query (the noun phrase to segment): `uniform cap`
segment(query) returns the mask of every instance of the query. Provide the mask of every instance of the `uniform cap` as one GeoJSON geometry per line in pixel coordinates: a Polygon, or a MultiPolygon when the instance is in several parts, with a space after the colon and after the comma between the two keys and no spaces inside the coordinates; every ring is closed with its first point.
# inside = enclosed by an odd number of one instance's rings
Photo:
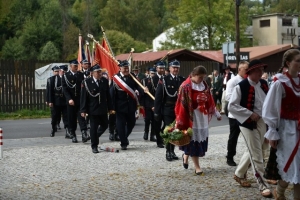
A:
{"type": "Polygon", "coordinates": [[[78,65],[79,64],[77,60],[78,59],[73,59],[75,60],[71,60],[68,62],[72,65],[78,65]]]}
{"type": "Polygon", "coordinates": [[[169,63],[169,66],[176,67],[178,67],[179,69],[180,65],[179,60],[178,62],[175,58],[175,60],[169,63]]]}
{"type": "Polygon", "coordinates": [[[81,64],[89,64],[91,63],[87,60],[85,59],[81,61],[81,64]]]}
{"type": "Polygon", "coordinates": [[[55,71],[59,71],[60,69],[60,67],[56,65],[53,67],[52,66],[52,70],[55,71]]]}
{"type": "Polygon", "coordinates": [[[156,71],[156,69],[155,68],[151,68],[149,69],[150,73],[155,73],[156,71]]]}
{"type": "Polygon", "coordinates": [[[68,71],[68,65],[61,65],[59,68],[61,69],[59,70],[68,71]]]}
{"type": "Polygon", "coordinates": [[[101,67],[97,64],[96,64],[90,68],[91,73],[92,72],[96,71],[100,71],[101,69],[101,67]]]}
{"type": "Polygon", "coordinates": [[[165,63],[162,61],[158,61],[156,64],[157,67],[161,68],[165,68],[165,63]]]}
{"type": "Polygon", "coordinates": [[[129,62],[126,60],[122,60],[124,61],[119,61],[119,67],[126,67],[130,66],[129,62]]]}

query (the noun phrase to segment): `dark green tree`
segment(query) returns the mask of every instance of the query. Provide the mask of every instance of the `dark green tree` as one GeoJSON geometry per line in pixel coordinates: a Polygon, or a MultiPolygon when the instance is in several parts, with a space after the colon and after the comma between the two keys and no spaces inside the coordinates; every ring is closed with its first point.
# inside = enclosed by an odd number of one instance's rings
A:
{"type": "Polygon", "coordinates": [[[132,47],[133,48],[135,49],[135,52],[142,52],[146,50],[147,50],[147,46],[145,43],[138,41],[136,41],[130,36],[128,34],[113,30],[108,30],[110,31],[106,31],[106,35],[114,54],[116,55],[124,53],[129,53],[132,47]]]}
{"type": "Polygon", "coordinates": [[[60,59],[60,54],[59,50],[55,47],[54,43],[50,41],[48,41],[42,48],[40,55],[38,56],[38,60],[49,61],[56,61],[60,59]]]}

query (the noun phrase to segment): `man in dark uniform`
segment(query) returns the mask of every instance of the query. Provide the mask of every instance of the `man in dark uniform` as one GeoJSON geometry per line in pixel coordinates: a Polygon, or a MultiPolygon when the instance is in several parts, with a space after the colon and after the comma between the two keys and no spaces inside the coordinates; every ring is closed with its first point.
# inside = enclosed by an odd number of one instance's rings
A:
{"type": "Polygon", "coordinates": [[[227,110],[226,106],[228,105],[228,101],[227,103],[225,99],[226,94],[226,90],[227,82],[232,78],[235,76],[230,70],[231,69],[230,66],[227,66],[224,70],[225,72],[222,79],[223,83],[223,87],[221,101],[222,105],[220,114],[224,114],[225,112],[226,111],[228,116],[228,112],[226,110],[227,110]]]}
{"type": "Polygon", "coordinates": [[[213,96],[215,104],[218,109],[218,106],[220,111],[221,104],[220,106],[221,102],[222,94],[223,84],[223,80],[221,76],[220,76],[218,71],[216,70],[214,70],[213,75],[213,96]],[[220,104],[219,103],[219,106],[218,105],[218,100],[220,104]]]}
{"type": "Polygon", "coordinates": [[[70,61],[70,70],[66,73],[65,74],[62,80],[64,94],[66,98],[68,115],[68,121],[69,131],[72,136],[72,142],[74,143],[78,143],[77,139],[75,131],[76,131],[77,127],[77,118],[82,132],[82,142],[86,142],[88,137],[86,132],[87,128],[85,121],[86,120],[81,120],[82,118],[79,111],[80,107],[80,95],[83,79],[84,81],[84,76],[82,72],[78,71],[78,62],[77,60],[74,60],[70,61]]]}
{"type": "MultiPolygon", "coordinates": [[[[91,67],[91,63],[87,60],[85,59],[80,62],[82,66],[82,72],[84,75],[84,77],[85,79],[90,77],[91,75],[91,71],[89,70],[91,67]]],[[[79,120],[81,124],[86,124],[87,129],[89,129],[89,117],[87,114],[85,118],[81,117],[77,120],[79,120]]],[[[86,130],[86,133],[83,133],[87,135],[87,140],[90,140],[90,136],[87,132],[86,130]]]]}
{"type": "MultiPolygon", "coordinates": [[[[154,76],[150,79],[151,81],[152,79],[151,84],[148,89],[150,90],[148,91],[154,90],[153,92],[153,96],[155,96],[156,90],[158,86],[159,81],[162,80],[164,74],[165,68],[165,63],[161,61],[158,61],[155,66],[156,66],[156,72],[154,76]]],[[[157,147],[162,148],[164,148],[163,141],[163,140],[160,135],[162,124],[162,119],[158,120],[153,120],[153,123],[152,121],[154,135],[156,136],[157,147]]],[[[153,102],[152,109],[154,115],[154,100],[153,102]]],[[[161,113],[162,113],[162,111],[158,112],[161,113]]],[[[152,132],[152,129],[151,130],[152,132]]]]}
{"type": "Polygon", "coordinates": [[[129,145],[128,137],[131,133],[135,125],[136,119],[135,114],[137,109],[138,103],[138,99],[137,95],[142,92],[138,86],[138,85],[129,74],[129,64],[127,60],[125,60],[120,62],[119,67],[120,65],[120,70],[117,74],[113,76],[113,87],[111,87],[111,94],[113,106],[113,109],[116,113],[116,123],[117,131],[120,137],[121,145],[122,150],[127,150],[127,146],[129,145]]]}
{"type": "Polygon", "coordinates": [[[58,120],[61,116],[63,113],[63,119],[64,127],[66,130],[66,138],[70,138],[70,136],[68,130],[67,109],[65,95],[64,97],[62,86],[62,81],[63,69],[66,65],[63,65],[59,67],[55,66],[52,68],[55,72],[56,70],[60,73],[51,77],[50,77],[49,98],[49,105],[54,111],[52,114],[52,130],[50,136],[53,137],[55,136],[55,132],[57,131],[56,126],[56,124],[58,120]]]}
{"type": "Polygon", "coordinates": [[[53,104],[50,104],[50,98],[51,92],[50,94],[51,88],[51,78],[59,74],[59,68],[58,66],[54,66],[53,68],[52,66],[53,75],[47,79],[46,90],[46,106],[47,104],[50,108],[51,114],[51,123],[52,129],[50,135],[52,138],[57,130],[57,119],[54,119],[55,111],[54,107],[53,109],[53,104]]]}
{"type": "MultiPolygon", "coordinates": [[[[120,141],[120,140],[116,127],[116,114],[114,113],[110,113],[109,116],[109,128],[108,126],[109,132],[109,140],[114,141],[120,141]]],[[[113,85],[113,81],[110,85],[110,88],[114,87],[113,85]]]]}
{"type": "MultiPolygon", "coordinates": [[[[184,80],[183,76],[178,76],[180,65],[179,61],[175,60],[171,62],[170,61],[169,66],[170,74],[164,77],[163,77],[162,81],[160,81],[157,87],[154,104],[154,116],[156,120],[160,120],[162,114],[163,120],[165,125],[168,125],[172,123],[175,119],[175,112],[174,110],[177,99],[177,96],[178,90],[181,84],[184,80]]],[[[175,146],[169,143],[167,144],[166,145],[166,159],[167,161],[178,160],[178,158],[175,153],[174,150],[175,146]]]]}
{"type": "Polygon", "coordinates": [[[140,72],[140,68],[138,66],[134,66],[134,69],[133,67],[132,71],[137,79],[141,82],[145,77],[146,79],[146,75],[140,72]]]}
{"type": "MultiPolygon", "coordinates": [[[[153,121],[154,121],[153,109],[154,107],[154,99],[152,99],[149,95],[145,93],[141,98],[141,104],[143,107],[145,111],[145,115],[144,119],[145,125],[144,130],[144,134],[143,138],[144,140],[148,140],[150,126],[151,124],[150,141],[156,142],[155,136],[154,125],[153,121]]],[[[156,72],[155,68],[151,68],[149,69],[150,75],[150,77],[143,79],[142,82],[143,86],[147,87],[149,91],[153,96],[154,98],[155,94],[155,89],[153,86],[153,81],[152,77],[154,76],[156,72]]]]}
{"type": "Polygon", "coordinates": [[[107,114],[112,112],[112,107],[110,94],[108,80],[101,75],[101,67],[97,64],[90,68],[90,70],[92,73],[91,77],[84,80],[84,86],[81,91],[80,108],[81,116],[84,117],[88,114],[90,118],[91,128],[90,126],[91,141],[92,153],[99,153],[98,149],[99,141],[99,137],[104,133],[108,126],[108,118],[107,114]],[[101,132],[97,132],[99,125],[101,132]]]}
{"type": "Polygon", "coordinates": [[[91,73],[89,69],[90,69],[90,62],[89,61],[85,59],[86,60],[82,60],[81,62],[82,68],[82,73],[84,74],[84,78],[86,78],[90,77],[90,73],[91,73]]]}

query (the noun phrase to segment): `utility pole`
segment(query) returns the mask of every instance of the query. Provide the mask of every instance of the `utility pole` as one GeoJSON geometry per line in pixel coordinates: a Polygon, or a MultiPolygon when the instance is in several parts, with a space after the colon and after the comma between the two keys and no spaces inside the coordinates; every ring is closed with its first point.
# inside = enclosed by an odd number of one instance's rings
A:
{"type": "Polygon", "coordinates": [[[237,70],[240,60],[240,30],[239,13],[239,7],[241,3],[241,0],[236,0],[235,18],[236,26],[236,68],[237,70]]]}

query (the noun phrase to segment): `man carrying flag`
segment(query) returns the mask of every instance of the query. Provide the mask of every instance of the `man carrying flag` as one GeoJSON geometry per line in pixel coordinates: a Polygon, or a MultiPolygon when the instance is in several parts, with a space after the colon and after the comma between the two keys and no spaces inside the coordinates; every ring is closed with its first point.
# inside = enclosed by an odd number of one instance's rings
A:
{"type": "Polygon", "coordinates": [[[111,93],[113,110],[116,112],[116,127],[120,138],[122,150],[127,150],[127,146],[129,145],[128,137],[131,133],[135,125],[136,120],[135,113],[137,109],[138,104],[138,95],[144,92],[139,88],[137,83],[133,79],[133,77],[129,75],[129,64],[127,60],[124,60],[119,63],[120,70],[117,74],[113,76],[113,85],[111,88],[111,93]]]}

